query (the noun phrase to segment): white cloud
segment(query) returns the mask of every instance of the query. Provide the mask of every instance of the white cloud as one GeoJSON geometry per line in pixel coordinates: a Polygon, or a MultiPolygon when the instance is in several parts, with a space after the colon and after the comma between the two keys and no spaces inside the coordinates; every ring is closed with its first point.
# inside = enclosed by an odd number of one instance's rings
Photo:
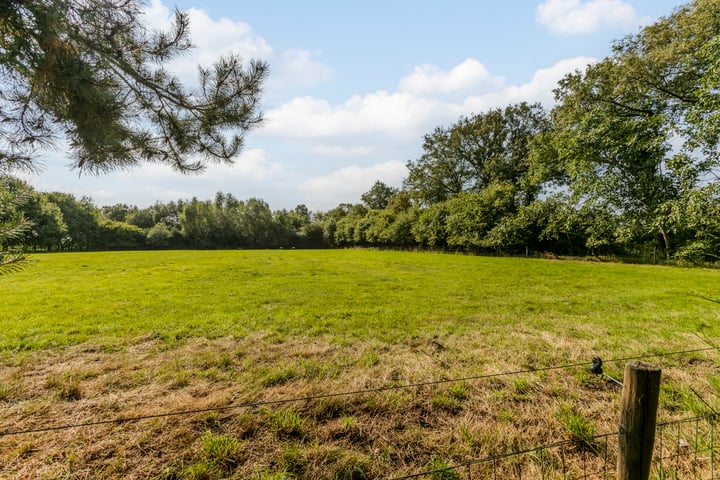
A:
{"type": "Polygon", "coordinates": [[[385,91],[379,91],[362,96],[358,95],[352,97],[342,104],[335,106],[324,100],[311,97],[297,97],[278,108],[268,111],[265,116],[266,122],[256,134],[295,138],[312,137],[328,137],[338,135],[353,135],[371,133],[404,134],[415,131],[433,112],[437,106],[437,102],[422,99],[408,93],[389,93],[385,91]]]}
{"type": "MultiPolygon", "coordinates": [[[[505,85],[496,80],[493,88],[483,93],[474,95],[464,95],[456,99],[449,99],[441,95],[432,98],[406,91],[392,93],[381,91],[355,96],[340,104],[334,106],[325,100],[308,96],[295,98],[266,114],[266,122],[256,135],[284,138],[302,138],[363,137],[363,145],[377,144],[379,138],[414,142],[435,126],[456,121],[459,116],[477,113],[523,101],[532,102],[538,101],[549,107],[554,103],[552,91],[563,76],[578,69],[583,69],[596,59],[589,57],[577,57],[560,61],[550,67],[538,70],[529,82],[519,85],[505,85]]],[[[449,79],[457,76],[458,66],[447,72],[438,71],[427,77],[427,82],[413,80],[413,88],[419,92],[428,92],[430,84],[452,84],[449,79]]],[[[469,65],[467,60],[460,65],[469,65]]],[[[488,74],[486,78],[494,78],[488,74]]]]}
{"type": "Polygon", "coordinates": [[[284,52],[281,60],[277,67],[272,67],[272,74],[269,78],[268,83],[268,89],[294,87],[309,87],[317,85],[327,81],[334,77],[334,72],[333,68],[315,59],[320,53],[311,51],[296,49],[284,52]]]}
{"type": "MultiPolygon", "coordinates": [[[[310,87],[327,81],[335,77],[333,68],[316,59],[319,53],[301,49],[286,50],[278,60],[272,48],[264,38],[255,34],[250,25],[225,18],[215,19],[211,18],[202,10],[195,8],[186,10],[189,17],[190,29],[190,38],[194,47],[189,53],[171,61],[168,66],[185,84],[195,84],[197,80],[197,65],[210,66],[221,56],[233,53],[241,56],[244,60],[257,59],[270,63],[271,73],[265,85],[266,90],[270,91],[286,89],[290,87],[310,87]]],[[[152,0],[144,11],[146,25],[152,29],[167,30],[171,28],[174,15],[160,0],[152,0]]]]}
{"type": "Polygon", "coordinates": [[[469,58],[447,72],[443,71],[434,65],[428,65],[416,66],[411,74],[405,77],[400,82],[398,90],[420,96],[431,96],[436,97],[443,94],[477,92],[486,91],[501,86],[503,82],[502,78],[492,76],[485,66],[477,60],[469,58]]]}
{"type": "Polygon", "coordinates": [[[230,168],[234,176],[255,181],[265,181],[283,173],[283,169],[280,164],[271,162],[266,151],[258,148],[259,149],[251,149],[244,151],[236,161],[230,168]]]}
{"type": "Polygon", "coordinates": [[[547,68],[537,70],[530,81],[524,84],[507,86],[497,91],[482,95],[467,97],[462,108],[466,112],[479,113],[492,108],[502,107],[509,104],[525,101],[530,102],[541,102],[546,108],[550,108],[554,102],[553,91],[557,86],[558,82],[567,74],[579,70],[583,70],[590,64],[594,63],[596,59],[592,57],[580,57],[562,60],[547,68]]]}
{"type": "Polygon", "coordinates": [[[537,7],[536,18],[539,23],[549,28],[552,32],[564,35],[582,34],[595,32],[603,26],[617,27],[628,30],[649,22],[650,18],[640,17],[633,6],[622,0],[591,0],[587,1],[575,0],[546,0],[537,7]]]}
{"type": "Polygon", "coordinates": [[[361,156],[368,155],[374,150],[372,147],[366,146],[331,145],[327,144],[321,144],[311,147],[311,153],[322,156],[341,157],[361,156]]]}
{"type": "MultiPolygon", "coordinates": [[[[186,10],[189,17],[190,27],[190,39],[195,47],[189,53],[171,61],[169,65],[169,70],[175,73],[184,83],[197,83],[197,65],[210,66],[221,56],[232,53],[239,55],[245,60],[254,59],[266,59],[274,53],[271,47],[262,37],[255,34],[252,29],[247,23],[234,21],[226,18],[212,19],[204,11],[194,8],[186,10]]],[[[144,11],[145,17],[145,24],[152,29],[166,30],[170,27],[174,17],[173,13],[159,0],[152,0],[144,11]]]]}
{"type": "Polygon", "coordinates": [[[314,208],[326,209],[335,207],[340,203],[357,203],[361,195],[370,189],[375,181],[379,180],[391,186],[399,186],[407,174],[405,163],[398,161],[390,161],[366,167],[354,166],[348,166],[324,176],[313,178],[302,183],[298,188],[300,192],[306,196],[306,203],[314,208]]]}
{"type": "Polygon", "coordinates": [[[257,148],[245,150],[236,158],[232,164],[209,164],[205,170],[199,175],[192,174],[184,175],[180,174],[167,165],[161,164],[148,164],[133,170],[116,173],[129,179],[137,178],[139,173],[143,181],[165,180],[178,182],[191,181],[188,183],[202,183],[225,182],[233,180],[252,181],[265,181],[282,173],[281,165],[270,161],[265,150],[257,148]]]}

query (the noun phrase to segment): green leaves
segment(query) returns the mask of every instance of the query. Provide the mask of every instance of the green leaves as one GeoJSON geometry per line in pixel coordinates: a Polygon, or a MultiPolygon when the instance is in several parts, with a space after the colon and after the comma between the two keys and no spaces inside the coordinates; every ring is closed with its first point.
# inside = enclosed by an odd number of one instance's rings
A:
{"type": "Polygon", "coordinates": [[[671,235],[682,230],[680,220],[667,214],[672,207],[706,184],[709,176],[717,167],[717,140],[720,129],[716,123],[716,91],[718,82],[712,77],[718,57],[717,39],[720,34],[720,4],[713,0],[697,0],[644,29],[640,34],[626,37],[615,44],[613,55],[563,79],[555,92],[558,105],[553,111],[554,131],[548,142],[568,177],[568,184],[578,204],[606,210],[619,217],[615,235],[625,243],[637,243],[656,236],[669,254],[673,246],[671,235]]]}
{"type": "Polygon", "coordinates": [[[404,185],[413,197],[423,205],[447,200],[465,192],[479,192],[493,183],[509,183],[522,188],[521,202],[528,203],[537,193],[537,185],[525,181],[528,168],[529,145],[533,136],[550,128],[545,112],[539,104],[521,103],[470,117],[463,117],[455,124],[448,128],[439,127],[424,137],[424,153],[418,160],[408,162],[409,175],[404,185]]]}
{"type": "Polygon", "coordinates": [[[102,0],[31,2],[8,0],[0,10],[0,116],[0,138],[8,147],[0,155],[0,167],[15,159],[28,159],[35,148],[54,143],[60,135],[67,139],[75,158],[73,166],[79,170],[94,173],[135,165],[143,161],[165,163],[182,172],[199,171],[210,161],[231,161],[242,147],[244,134],[262,121],[258,106],[262,84],[267,74],[267,65],[259,60],[244,64],[236,54],[223,57],[210,67],[200,69],[200,86],[196,89],[189,89],[164,68],[164,63],[191,48],[188,30],[188,15],[178,11],[171,31],[149,33],[142,24],[140,4],[136,1],[102,0]]]}

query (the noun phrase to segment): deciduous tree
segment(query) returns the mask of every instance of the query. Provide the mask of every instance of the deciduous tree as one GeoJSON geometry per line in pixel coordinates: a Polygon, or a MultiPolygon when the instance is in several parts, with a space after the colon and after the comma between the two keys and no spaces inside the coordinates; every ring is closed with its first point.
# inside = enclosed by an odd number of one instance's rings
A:
{"type": "Polygon", "coordinates": [[[398,194],[399,190],[396,188],[389,186],[383,182],[378,180],[373,185],[370,190],[361,195],[361,199],[364,205],[371,209],[375,209],[380,210],[385,209],[388,204],[393,197],[398,194]]]}
{"type": "Polygon", "coordinates": [[[509,183],[516,187],[518,204],[527,204],[537,195],[538,187],[527,180],[529,146],[531,139],[539,133],[547,130],[550,126],[545,112],[539,104],[520,103],[469,117],[464,117],[449,128],[439,127],[424,137],[423,154],[418,160],[407,163],[409,174],[404,185],[414,198],[424,205],[445,201],[464,192],[480,192],[493,183],[509,183]]]}

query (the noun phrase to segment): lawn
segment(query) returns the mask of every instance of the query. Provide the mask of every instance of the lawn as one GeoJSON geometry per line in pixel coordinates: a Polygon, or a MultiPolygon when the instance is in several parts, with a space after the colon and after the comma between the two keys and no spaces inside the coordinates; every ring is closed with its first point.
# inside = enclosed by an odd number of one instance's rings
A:
{"type": "MultiPolygon", "coordinates": [[[[25,271],[0,277],[0,431],[201,408],[224,408],[242,403],[590,362],[594,354],[609,359],[708,347],[720,337],[720,271],[593,262],[351,250],[177,251],[44,254],[25,271]]],[[[502,377],[490,382],[464,382],[252,409],[221,410],[201,415],[0,437],[0,475],[23,478],[287,478],[368,478],[398,475],[544,443],[572,434],[578,423],[597,432],[612,431],[617,420],[618,389],[580,368],[502,377]]],[[[687,392],[702,391],[711,401],[718,394],[714,351],[655,359],[665,369],[661,418],[672,419],[702,411],[702,403],[687,392]]],[[[605,371],[621,377],[622,362],[608,362],[605,371]]]]}

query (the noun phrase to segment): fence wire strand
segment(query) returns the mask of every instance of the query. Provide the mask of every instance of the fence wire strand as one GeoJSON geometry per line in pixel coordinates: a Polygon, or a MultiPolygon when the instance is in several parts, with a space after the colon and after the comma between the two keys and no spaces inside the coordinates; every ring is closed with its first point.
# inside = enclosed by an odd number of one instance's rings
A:
{"type": "MultiPolygon", "coordinates": [[[[455,383],[495,378],[499,377],[584,367],[589,366],[588,362],[515,370],[512,371],[422,382],[400,385],[393,385],[342,392],[328,393],[291,398],[245,402],[232,405],[174,411],[128,417],[120,417],[112,419],[83,422],[18,430],[0,431],[0,437],[21,435],[111,424],[120,424],[150,419],[154,419],[203,413],[253,408],[297,402],[310,401],[346,396],[351,396],[400,390],[451,383],[455,383]]],[[[605,360],[609,363],[673,356],[717,350],[716,346],[707,347],[680,351],[666,352],[605,360]]]]}
{"type": "MultiPolygon", "coordinates": [[[[659,471],[660,479],[671,473],[674,478],[686,478],[678,475],[698,473],[698,455],[707,452],[709,456],[710,479],[715,479],[714,466],[715,462],[714,423],[718,416],[713,413],[669,421],[657,424],[656,436],[658,447],[654,464],[659,471]],[[681,452],[679,439],[682,438],[681,427],[689,424],[695,434],[693,451],[681,452]],[[700,425],[701,421],[707,421],[709,430],[709,445],[700,448],[700,425]],[[673,430],[676,437],[672,452],[668,455],[664,455],[664,448],[668,448],[665,431],[669,428],[673,430]],[[680,463],[681,459],[693,457],[694,461],[684,468],[680,463]]],[[[425,477],[442,478],[444,473],[466,469],[469,473],[472,466],[492,463],[493,478],[497,478],[499,468],[497,463],[510,458],[558,448],[561,459],[561,473],[563,477],[575,480],[594,478],[608,479],[608,474],[613,474],[616,466],[608,461],[609,439],[620,437],[618,432],[597,435],[588,440],[595,442],[602,439],[605,447],[601,456],[597,450],[589,450],[586,454],[595,453],[598,457],[602,456],[602,468],[588,473],[587,457],[583,458],[582,474],[574,477],[565,463],[565,448],[577,445],[577,440],[565,440],[521,450],[470,460],[442,468],[394,477],[388,477],[387,480],[406,480],[425,477]]],[[[540,458],[540,479],[546,479],[546,469],[544,457],[540,458]]],[[[521,473],[515,478],[523,478],[521,473]]]]}
{"type": "MultiPolygon", "coordinates": [[[[484,457],[463,462],[447,467],[415,473],[397,477],[390,477],[386,480],[406,480],[410,479],[430,476],[468,467],[492,462],[495,467],[494,474],[497,472],[497,462],[503,460],[514,457],[525,455],[544,450],[559,448],[563,457],[563,471],[566,471],[563,447],[577,445],[577,440],[563,440],[557,442],[506,453],[484,457]]],[[[619,433],[606,433],[596,435],[587,439],[589,441],[593,441],[610,437],[615,437],[619,433]]]]}

